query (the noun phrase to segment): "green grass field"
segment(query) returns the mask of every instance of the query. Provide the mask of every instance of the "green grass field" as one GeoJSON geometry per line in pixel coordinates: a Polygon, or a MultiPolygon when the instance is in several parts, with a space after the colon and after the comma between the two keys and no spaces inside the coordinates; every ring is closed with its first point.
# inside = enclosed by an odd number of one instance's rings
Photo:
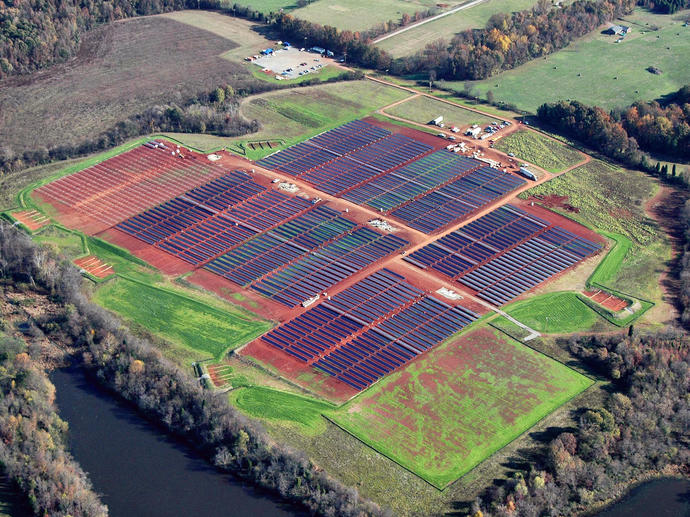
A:
{"type": "Polygon", "coordinates": [[[253,417],[290,424],[297,424],[308,434],[324,432],[326,423],[322,416],[333,411],[336,407],[331,404],[294,394],[268,388],[256,387],[245,387],[229,392],[230,402],[240,410],[253,417]]]}
{"type": "MultiPolygon", "coordinates": [[[[335,26],[342,30],[360,31],[368,29],[378,24],[392,20],[398,21],[403,13],[412,14],[417,11],[421,11],[436,7],[437,2],[433,0],[376,0],[375,5],[366,0],[316,0],[304,8],[297,9],[292,13],[295,17],[324,25],[335,26]]],[[[451,0],[445,3],[449,5],[457,4],[458,0],[451,0]]]]}
{"type": "Polygon", "coordinates": [[[536,165],[552,173],[558,173],[584,160],[583,156],[576,151],[535,131],[521,130],[500,139],[496,144],[496,148],[507,153],[512,152],[516,157],[536,165]]]}
{"type": "Polygon", "coordinates": [[[270,328],[270,323],[248,317],[246,313],[227,304],[224,310],[166,289],[162,289],[121,278],[105,283],[95,292],[94,299],[98,304],[147,329],[156,335],[175,344],[197,351],[200,355],[218,359],[229,350],[237,347],[256,337],[270,328]]]}
{"type": "Polygon", "coordinates": [[[505,312],[522,323],[539,332],[555,334],[563,334],[587,331],[596,324],[598,318],[597,314],[581,301],[575,292],[556,292],[531,297],[511,304],[504,308],[505,312]]]}
{"type": "Polygon", "coordinates": [[[331,417],[335,422],[372,447],[439,488],[445,487],[532,426],[539,420],[588,387],[592,381],[573,370],[509,338],[498,331],[484,327],[467,334],[458,340],[441,346],[409,365],[403,370],[389,376],[356,398],[331,417]]]}
{"type": "Polygon", "coordinates": [[[477,5],[424,24],[384,40],[376,45],[380,48],[385,50],[395,57],[411,55],[421,50],[428,44],[439,39],[450,41],[456,34],[468,29],[485,27],[490,17],[497,13],[519,11],[530,8],[536,4],[536,0],[488,0],[477,5]]]}
{"type": "Polygon", "coordinates": [[[455,125],[459,127],[474,124],[486,124],[491,122],[495,119],[489,117],[424,96],[419,96],[397,105],[387,110],[386,113],[420,123],[427,123],[440,115],[444,117],[444,123],[448,126],[455,125]]]}
{"type": "MultiPolygon", "coordinates": [[[[504,72],[489,79],[473,83],[475,94],[485,97],[487,90],[492,90],[495,100],[514,104],[523,110],[534,112],[544,102],[571,99],[608,108],[627,106],[636,100],[650,100],[676,90],[690,82],[690,27],[682,27],[682,21],[690,11],[685,11],[672,16],[653,14],[638,8],[635,13],[621,21],[615,22],[633,27],[631,32],[622,43],[615,43],[616,37],[601,34],[598,30],[544,59],[534,60],[514,70],[504,72]],[[660,76],[645,71],[651,65],[663,70],[660,76]],[[653,24],[661,28],[656,31],[649,30],[653,24]]],[[[462,92],[464,82],[444,83],[462,92]]]]}
{"type": "MultiPolygon", "coordinates": [[[[243,142],[280,139],[288,146],[354,119],[363,117],[377,109],[410,96],[408,92],[389,86],[363,80],[337,83],[272,92],[248,98],[241,104],[241,112],[246,118],[258,120],[262,126],[259,132],[234,140],[239,144],[243,142]]],[[[274,151],[248,151],[247,156],[252,159],[257,159],[274,151]]]]}

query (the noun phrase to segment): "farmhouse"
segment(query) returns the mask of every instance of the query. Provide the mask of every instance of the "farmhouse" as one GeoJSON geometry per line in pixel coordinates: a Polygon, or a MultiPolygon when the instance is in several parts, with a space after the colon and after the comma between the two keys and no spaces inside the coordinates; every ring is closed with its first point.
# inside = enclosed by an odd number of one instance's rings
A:
{"type": "Polygon", "coordinates": [[[621,36],[625,36],[630,31],[630,27],[626,26],[618,25],[612,25],[612,26],[608,28],[605,32],[605,33],[613,35],[621,36]]]}

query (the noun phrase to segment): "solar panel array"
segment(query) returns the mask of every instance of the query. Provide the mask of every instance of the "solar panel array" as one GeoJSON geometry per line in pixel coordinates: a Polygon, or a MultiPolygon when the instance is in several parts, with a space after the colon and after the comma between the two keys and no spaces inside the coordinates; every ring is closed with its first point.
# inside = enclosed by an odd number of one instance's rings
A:
{"type": "Polygon", "coordinates": [[[408,225],[425,233],[430,233],[458,220],[466,218],[471,214],[501,197],[525,184],[524,180],[509,173],[500,171],[489,167],[482,167],[442,187],[404,205],[393,211],[391,215],[405,221],[408,225]]]}
{"type": "Polygon", "coordinates": [[[476,319],[478,315],[460,306],[450,306],[424,293],[406,282],[403,277],[387,269],[382,269],[314,308],[265,335],[262,339],[273,346],[332,375],[356,389],[361,390],[451,336],[476,319]]]}
{"type": "Polygon", "coordinates": [[[338,212],[325,206],[320,206],[244,243],[206,265],[206,268],[217,273],[234,282],[245,287],[275,270],[303,256],[327,242],[355,228],[356,224],[340,216],[338,212]]]}
{"type": "Polygon", "coordinates": [[[440,150],[395,170],[391,171],[344,194],[344,198],[358,204],[365,204],[382,211],[389,211],[414,198],[451,180],[460,175],[464,175],[480,167],[483,162],[444,150],[440,150]]]}
{"type": "Polygon", "coordinates": [[[254,182],[250,176],[240,171],[233,171],[206,184],[189,191],[160,205],[138,214],[119,224],[117,228],[141,240],[166,251],[194,265],[198,265],[207,261],[251,237],[285,220],[309,209],[312,205],[306,200],[267,189],[254,182]]]}
{"type": "Polygon", "coordinates": [[[289,307],[294,307],[326,290],[339,282],[381,259],[405,247],[409,242],[391,234],[383,235],[365,227],[360,227],[330,242],[316,250],[265,277],[251,287],[253,289],[289,307]]]}
{"type": "Polygon", "coordinates": [[[601,246],[541,219],[511,205],[507,205],[493,211],[460,229],[418,250],[406,257],[407,261],[425,269],[431,268],[476,291],[478,297],[497,305],[502,305],[556,274],[597,252],[601,246]]]}
{"type": "Polygon", "coordinates": [[[274,154],[258,162],[260,166],[294,175],[311,183],[323,191],[336,196],[357,185],[430,151],[432,147],[404,135],[391,133],[387,130],[360,120],[356,120],[315,137],[310,140],[274,154]]]}
{"type": "Polygon", "coordinates": [[[113,225],[144,210],[223,174],[223,168],[204,159],[186,158],[182,159],[171,154],[170,148],[153,148],[145,144],[71,175],[65,176],[39,188],[37,192],[67,205],[73,209],[108,225],[113,225]]]}

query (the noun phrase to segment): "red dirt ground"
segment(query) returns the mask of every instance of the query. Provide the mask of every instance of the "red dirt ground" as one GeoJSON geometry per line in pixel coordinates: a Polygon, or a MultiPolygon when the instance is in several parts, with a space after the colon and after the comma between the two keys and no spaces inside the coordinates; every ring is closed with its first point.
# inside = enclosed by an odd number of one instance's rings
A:
{"type": "Polygon", "coordinates": [[[433,147],[435,150],[444,149],[450,142],[435,135],[411,128],[390,123],[371,117],[367,117],[362,120],[373,125],[387,129],[395,133],[401,134],[422,142],[433,147]]]}
{"type": "Polygon", "coordinates": [[[37,230],[45,226],[50,223],[50,219],[36,210],[25,210],[10,213],[14,218],[25,226],[31,231],[37,230]]]}
{"type": "Polygon", "coordinates": [[[617,312],[625,308],[630,304],[626,301],[602,290],[595,290],[593,291],[584,291],[583,294],[605,308],[610,310],[613,312],[617,312]]]}
{"type": "Polygon", "coordinates": [[[529,202],[536,201],[545,206],[549,208],[560,208],[567,211],[574,213],[579,213],[579,208],[575,207],[568,203],[568,196],[561,196],[552,194],[547,196],[532,196],[526,200],[529,202]]]}
{"type": "Polygon", "coordinates": [[[98,257],[91,255],[73,260],[74,264],[83,269],[89,274],[97,278],[105,278],[115,273],[112,267],[108,264],[101,261],[98,257]]]}

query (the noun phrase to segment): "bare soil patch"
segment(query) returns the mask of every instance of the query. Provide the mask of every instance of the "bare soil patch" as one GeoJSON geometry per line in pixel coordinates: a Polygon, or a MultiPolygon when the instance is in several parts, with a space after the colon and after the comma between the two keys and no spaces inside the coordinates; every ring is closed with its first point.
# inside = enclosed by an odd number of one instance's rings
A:
{"type": "Polygon", "coordinates": [[[63,144],[74,144],[93,137],[116,123],[153,105],[180,100],[202,91],[207,91],[222,84],[237,84],[244,80],[253,80],[244,65],[224,59],[220,55],[236,46],[234,42],[211,32],[159,16],[132,19],[110,24],[85,33],[79,53],[74,60],[31,75],[12,78],[0,83],[0,131],[4,142],[17,152],[63,144]]]}

